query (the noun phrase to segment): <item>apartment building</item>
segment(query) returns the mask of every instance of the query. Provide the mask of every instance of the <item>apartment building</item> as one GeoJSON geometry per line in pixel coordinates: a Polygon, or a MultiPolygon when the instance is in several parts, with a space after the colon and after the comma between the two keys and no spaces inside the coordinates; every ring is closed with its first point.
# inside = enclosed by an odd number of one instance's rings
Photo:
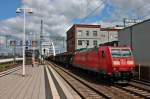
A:
{"type": "Polygon", "coordinates": [[[104,43],[118,40],[118,29],[110,28],[102,28],[101,25],[95,25],[79,24],[74,24],[67,32],[67,52],[75,52],[75,50],[85,48],[91,48],[96,46],[100,46],[98,45],[104,43]]]}

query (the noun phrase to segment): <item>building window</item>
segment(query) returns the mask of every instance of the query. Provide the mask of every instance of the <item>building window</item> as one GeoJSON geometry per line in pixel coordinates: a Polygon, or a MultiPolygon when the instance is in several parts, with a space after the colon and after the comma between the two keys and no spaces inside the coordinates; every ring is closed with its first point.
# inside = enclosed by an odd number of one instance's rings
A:
{"type": "Polygon", "coordinates": [[[94,46],[97,46],[97,40],[94,40],[93,43],[94,46]]]}
{"type": "Polygon", "coordinates": [[[97,36],[97,31],[93,31],[93,36],[97,36]]]}
{"type": "Polygon", "coordinates": [[[82,45],[82,40],[78,40],[78,45],[82,45]]]}
{"type": "Polygon", "coordinates": [[[104,33],[103,35],[102,33],[101,37],[105,37],[104,33]]]}
{"type": "Polygon", "coordinates": [[[89,31],[86,31],[86,36],[89,36],[89,31]]]}
{"type": "Polygon", "coordinates": [[[113,38],[118,39],[118,35],[116,33],[115,35],[114,33],[113,38]]]}
{"type": "Polygon", "coordinates": [[[89,40],[86,40],[87,47],[89,44],[89,40]]]}
{"type": "Polygon", "coordinates": [[[80,36],[82,36],[82,30],[78,30],[78,31],[77,35],[80,36]]]}

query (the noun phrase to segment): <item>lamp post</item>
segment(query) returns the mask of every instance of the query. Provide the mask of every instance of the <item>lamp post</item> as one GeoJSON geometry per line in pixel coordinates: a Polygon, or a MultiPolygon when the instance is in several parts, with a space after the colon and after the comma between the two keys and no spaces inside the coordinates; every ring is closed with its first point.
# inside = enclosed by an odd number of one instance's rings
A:
{"type": "Polygon", "coordinates": [[[26,13],[33,13],[32,9],[30,8],[17,8],[16,13],[23,13],[24,22],[23,29],[23,34],[24,32],[23,39],[23,71],[22,76],[25,76],[25,44],[26,46],[25,41],[26,37],[24,36],[26,36],[25,31],[26,26],[25,28],[26,22],[26,13]]]}
{"type": "Polygon", "coordinates": [[[35,66],[35,53],[36,41],[35,37],[36,39],[35,34],[35,32],[34,35],[32,43],[32,47],[33,51],[32,56],[32,65],[35,66]]]}

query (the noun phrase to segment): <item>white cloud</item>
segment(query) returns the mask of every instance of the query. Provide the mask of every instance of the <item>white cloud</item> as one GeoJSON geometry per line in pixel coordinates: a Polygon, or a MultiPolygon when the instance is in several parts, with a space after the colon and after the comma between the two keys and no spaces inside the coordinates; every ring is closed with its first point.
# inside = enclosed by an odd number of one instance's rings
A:
{"type": "Polygon", "coordinates": [[[134,18],[138,19],[136,18],[143,19],[144,17],[144,16],[150,13],[150,1],[146,0],[135,0],[137,1],[133,0],[112,0],[112,4],[116,7],[116,9],[114,13],[112,15],[114,19],[119,19],[117,18],[121,19],[125,18],[136,19],[134,18]]]}
{"type": "Polygon", "coordinates": [[[150,18],[150,1],[146,0],[135,0],[137,1],[133,0],[109,0],[108,5],[110,5],[114,7],[113,10],[113,11],[109,9],[109,11],[107,8],[106,12],[107,10],[107,14],[108,12],[110,16],[105,18],[102,19],[104,20],[99,20],[96,22],[93,23],[97,24],[101,24],[105,26],[103,27],[112,27],[118,25],[123,26],[123,20],[124,18],[133,19],[140,19],[142,21],[146,19],[150,18]]]}
{"type": "MultiPolygon", "coordinates": [[[[77,18],[81,19],[83,18],[100,5],[101,5],[102,1],[103,0],[22,0],[22,4],[24,4],[20,7],[26,7],[33,8],[34,13],[31,15],[27,15],[26,22],[26,29],[27,33],[31,33],[30,32],[39,34],[40,30],[40,24],[41,18],[43,21],[43,29],[44,35],[57,36],[65,36],[65,33],[72,24],[73,24],[72,21],[74,18],[79,19],[77,18]]],[[[148,3],[150,3],[148,0],[107,0],[107,3],[112,5],[116,8],[113,13],[112,13],[108,11],[110,13],[111,13],[109,21],[105,22],[100,20],[96,20],[98,21],[93,23],[95,23],[100,24],[99,23],[107,25],[109,25],[113,22],[113,25],[118,24],[118,22],[114,22],[120,20],[121,22],[123,17],[133,17],[137,16],[146,15],[150,10],[148,3]],[[140,7],[143,7],[139,9],[136,9],[140,7]],[[114,20],[116,21],[112,21],[112,20],[114,20]]],[[[11,34],[16,36],[17,37],[22,39],[23,25],[23,17],[20,13],[20,15],[17,15],[17,17],[10,18],[6,20],[0,21],[0,33],[5,34],[11,34]]],[[[106,3],[105,3],[93,14],[95,15],[99,15],[103,8],[105,7],[106,3]]]]}
{"type": "MultiPolygon", "coordinates": [[[[82,18],[86,16],[87,15],[99,5],[101,4],[101,1],[99,0],[91,0],[93,1],[87,0],[22,0],[22,4],[24,4],[20,7],[28,7],[33,9],[34,13],[31,15],[27,15],[26,20],[26,33],[29,34],[30,32],[39,34],[38,33],[40,32],[40,24],[41,18],[43,21],[43,29],[44,35],[55,36],[63,36],[67,35],[65,33],[69,27],[73,24],[72,21],[72,19],[77,18],[82,18]]],[[[9,18],[11,19],[4,20],[0,22],[0,32],[3,34],[15,35],[16,37],[20,37],[20,39],[22,39],[23,25],[23,15],[19,14],[21,15],[17,15],[17,17],[9,18]]],[[[99,14],[98,12],[94,14],[99,14]]],[[[99,11],[101,10],[100,8],[99,11]]]]}

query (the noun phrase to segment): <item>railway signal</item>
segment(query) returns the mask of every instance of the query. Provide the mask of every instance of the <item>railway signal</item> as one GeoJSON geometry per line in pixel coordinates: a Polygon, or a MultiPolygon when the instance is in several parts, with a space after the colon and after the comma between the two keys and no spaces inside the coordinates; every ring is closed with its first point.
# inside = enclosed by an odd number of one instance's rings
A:
{"type": "Polygon", "coordinates": [[[46,50],[47,49],[43,49],[44,55],[46,50]]]}

